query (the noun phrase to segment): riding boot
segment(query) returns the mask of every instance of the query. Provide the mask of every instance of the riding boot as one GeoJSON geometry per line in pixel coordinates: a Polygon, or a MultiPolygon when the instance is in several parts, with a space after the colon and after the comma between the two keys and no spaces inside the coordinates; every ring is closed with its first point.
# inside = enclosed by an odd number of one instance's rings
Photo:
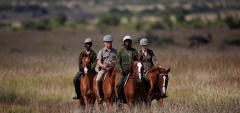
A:
{"type": "Polygon", "coordinates": [[[97,92],[98,98],[99,96],[98,103],[98,104],[102,104],[102,100],[103,102],[102,97],[100,92],[101,90],[100,83],[101,85],[100,81],[97,81],[96,86],[97,92]]]}
{"type": "Polygon", "coordinates": [[[80,99],[81,92],[80,87],[80,80],[81,76],[80,76],[75,80],[74,84],[76,96],[72,98],[75,99],[80,99]]]}
{"type": "Polygon", "coordinates": [[[123,93],[122,92],[118,92],[117,105],[117,106],[121,106],[121,104],[123,100],[123,93]]]}
{"type": "Polygon", "coordinates": [[[148,92],[150,88],[150,81],[145,78],[143,78],[143,82],[145,87],[146,92],[148,93],[148,92]]]}

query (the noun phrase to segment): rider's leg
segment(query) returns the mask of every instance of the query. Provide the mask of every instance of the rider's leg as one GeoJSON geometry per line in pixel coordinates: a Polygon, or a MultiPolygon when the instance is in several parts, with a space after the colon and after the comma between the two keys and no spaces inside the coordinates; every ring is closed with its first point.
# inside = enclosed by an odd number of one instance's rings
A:
{"type": "Polygon", "coordinates": [[[124,77],[122,73],[119,77],[116,87],[118,93],[117,104],[120,104],[121,100],[122,100],[124,95],[123,92],[123,83],[124,77]]]}
{"type": "Polygon", "coordinates": [[[148,92],[150,88],[150,81],[147,76],[143,76],[143,79],[142,77],[144,85],[147,93],[148,93],[148,92]]]}
{"type": "Polygon", "coordinates": [[[75,76],[73,82],[75,89],[76,96],[72,98],[75,99],[80,99],[81,92],[80,87],[80,80],[82,72],[79,71],[75,76]]]}
{"type": "Polygon", "coordinates": [[[97,92],[99,99],[99,101],[102,101],[102,98],[100,94],[101,87],[100,86],[100,81],[102,77],[105,72],[106,71],[102,69],[101,72],[100,70],[96,78],[96,86],[97,92]]]}

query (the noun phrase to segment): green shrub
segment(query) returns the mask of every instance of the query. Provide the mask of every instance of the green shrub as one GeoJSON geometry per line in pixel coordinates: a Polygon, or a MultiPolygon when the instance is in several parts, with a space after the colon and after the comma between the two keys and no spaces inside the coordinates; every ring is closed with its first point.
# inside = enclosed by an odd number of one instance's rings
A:
{"type": "Polygon", "coordinates": [[[54,20],[55,20],[57,24],[62,25],[64,25],[68,19],[67,15],[65,13],[61,12],[57,14],[54,20]]]}
{"type": "Polygon", "coordinates": [[[232,17],[228,17],[224,20],[225,22],[228,26],[228,27],[233,29],[240,28],[240,21],[239,20],[232,17]]]}
{"type": "Polygon", "coordinates": [[[98,26],[118,26],[120,24],[120,20],[117,16],[109,14],[103,14],[99,16],[99,21],[98,26]]]}
{"type": "Polygon", "coordinates": [[[26,20],[22,21],[22,28],[25,29],[35,29],[36,27],[36,22],[31,20],[26,20]]]}
{"type": "Polygon", "coordinates": [[[36,24],[36,30],[50,30],[51,28],[49,24],[50,23],[48,19],[43,19],[39,20],[36,24]]]}
{"type": "Polygon", "coordinates": [[[236,46],[240,46],[240,39],[238,38],[234,38],[236,39],[227,39],[223,41],[223,44],[236,46]]]}

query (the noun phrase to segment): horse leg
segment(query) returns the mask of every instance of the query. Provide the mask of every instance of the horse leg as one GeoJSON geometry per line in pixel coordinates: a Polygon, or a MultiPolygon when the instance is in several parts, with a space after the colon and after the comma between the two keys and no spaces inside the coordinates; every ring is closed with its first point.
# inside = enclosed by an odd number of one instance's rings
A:
{"type": "Polygon", "coordinates": [[[154,93],[153,92],[154,88],[154,84],[153,80],[150,80],[150,89],[149,89],[147,97],[148,101],[151,101],[152,98],[154,93]]]}
{"type": "Polygon", "coordinates": [[[159,106],[163,106],[163,98],[161,98],[157,101],[159,105],[159,106]]]}
{"type": "Polygon", "coordinates": [[[79,103],[79,107],[80,107],[84,108],[85,106],[82,96],[80,96],[79,103]]]}
{"type": "MultiPolygon", "coordinates": [[[[83,95],[83,100],[85,105],[88,106],[89,104],[89,100],[87,96],[85,95],[83,95]]],[[[84,93],[83,92],[83,94],[84,94],[84,93]]]]}
{"type": "MultiPolygon", "coordinates": [[[[136,90],[134,86],[131,86],[127,84],[124,89],[125,94],[127,102],[127,103],[130,107],[133,103],[133,102],[135,91],[136,90]]],[[[130,81],[129,80],[129,82],[130,82],[130,81]]]]}

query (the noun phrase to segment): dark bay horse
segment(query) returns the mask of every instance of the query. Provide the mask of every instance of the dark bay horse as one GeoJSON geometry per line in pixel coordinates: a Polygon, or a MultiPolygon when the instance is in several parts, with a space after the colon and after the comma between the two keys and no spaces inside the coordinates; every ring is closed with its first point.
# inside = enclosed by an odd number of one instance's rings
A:
{"type": "MultiPolygon", "coordinates": [[[[124,92],[126,99],[126,103],[130,106],[134,104],[136,104],[136,102],[143,101],[147,98],[147,94],[144,86],[142,80],[141,82],[143,71],[143,65],[141,61],[140,60],[136,60],[132,62],[129,67],[130,67],[130,71],[129,75],[126,80],[127,80],[126,85],[124,87],[124,92]]],[[[120,72],[117,72],[116,74],[115,83],[117,83],[119,76],[120,76],[120,72]]],[[[115,90],[115,93],[117,98],[119,97],[116,89],[115,90]]],[[[115,86],[115,87],[116,88],[116,84],[115,86]]]]}
{"type": "MultiPolygon", "coordinates": [[[[114,94],[114,76],[112,76],[113,71],[115,66],[115,62],[113,60],[107,67],[107,71],[104,75],[102,79],[103,81],[101,85],[101,90],[100,92],[103,96],[103,101],[107,104],[105,105],[109,108],[113,103],[113,99],[112,101],[114,94]]],[[[94,87],[94,91],[97,98],[96,97],[97,101],[99,98],[98,96],[96,87],[94,87]]],[[[96,86],[96,75],[94,78],[94,86],[96,86]]],[[[99,108],[102,108],[102,103],[100,103],[98,104],[99,108]]]]}
{"type": "Polygon", "coordinates": [[[155,99],[156,99],[159,105],[162,106],[163,104],[163,98],[166,97],[166,93],[168,81],[168,73],[170,72],[170,68],[166,70],[166,69],[156,67],[152,67],[154,68],[151,68],[148,72],[146,76],[149,78],[150,82],[150,88],[148,92],[148,96],[147,97],[149,101],[151,101],[155,99]]]}
{"type": "Polygon", "coordinates": [[[85,106],[94,105],[95,101],[95,96],[93,90],[93,75],[91,71],[91,64],[89,54],[88,56],[84,56],[82,59],[82,65],[84,69],[84,73],[82,78],[81,79],[80,83],[82,84],[80,84],[81,96],[79,102],[80,106],[85,106]]]}

